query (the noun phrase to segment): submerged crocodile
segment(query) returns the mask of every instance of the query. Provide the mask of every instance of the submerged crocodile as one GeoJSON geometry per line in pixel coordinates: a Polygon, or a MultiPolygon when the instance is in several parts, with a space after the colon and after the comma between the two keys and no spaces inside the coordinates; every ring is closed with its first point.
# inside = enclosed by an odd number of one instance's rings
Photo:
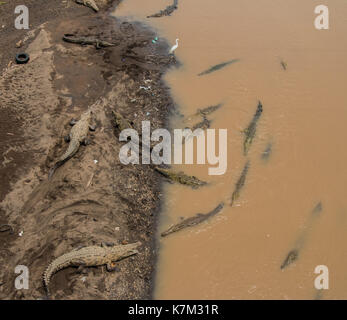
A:
{"type": "Polygon", "coordinates": [[[79,4],[86,6],[92,9],[96,12],[100,11],[99,10],[99,9],[94,0],[75,0],[76,3],[79,4]]]}
{"type": "Polygon", "coordinates": [[[285,259],[282,264],[280,268],[283,269],[294,262],[295,261],[296,261],[299,255],[299,251],[298,249],[294,249],[290,251],[285,259]]]}
{"type": "Polygon", "coordinates": [[[219,104],[210,106],[209,106],[205,108],[201,109],[198,109],[197,113],[195,114],[198,115],[202,115],[200,116],[205,117],[210,114],[219,109],[222,105],[222,103],[219,104]]]}
{"type": "Polygon", "coordinates": [[[258,104],[257,109],[250,124],[249,125],[243,132],[245,134],[245,138],[243,146],[244,146],[244,155],[248,155],[247,154],[250,148],[256,133],[257,124],[260,117],[263,111],[263,107],[261,102],[259,100],[258,104]]]}
{"type": "Polygon", "coordinates": [[[193,126],[192,126],[191,130],[193,131],[197,129],[200,129],[205,130],[209,128],[210,128],[211,122],[212,121],[208,119],[204,116],[203,115],[203,119],[202,121],[198,123],[193,126]]]}
{"type": "Polygon", "coordinates": [[[239,61],[239,59],[235,59],[222,63],[216,65],[211,67],[208,69],[198,74],[198,76],[206,75],[221,69],[227,66],[228,65],[232,64],[239,61]]]}
{"type": "Polygon", "coordinates": [[[250,163],[248,160],[244,167],[240,177],[239,178],[235,186],[235,189],[232,195],[231,200],[230,206],[232,206],[234,202],[235,201],[239,198],[241,189],[242,189],[245,183],[247,174],[249,170],[250,163]]]}
{"type": "Polygon", "coordinates": [[[81,144],[87,145],[87,139],[88,131],[90,130],[94,131],[95,127],[91,125],[92,112],[89,110],[82,114],[80,120],[76,121],[77,120],[73,120],[69,123],[73,126],[68,136],[65,137],[65,141],[70,143],[66,151],[60,158],[56,163],[49,173],[49,178],[52,177],[56,169],[62,165],[76,154],[81,144]]]}
{"type": "Polygon", "coordinates": [[[299,254],[303,246],[306,241],[307,235],[307,233],[312,226],[314,222],[314,220],[318,217],[322,210],[322,204],[320,201],[314,208],[311,213],[311,214],[302,231],[296,241],[294,247],[294,249],[290,250],[280,267],[282,269],[286,268],[288,266],[297,260],[299,256],[299,254]]]}
{"type": "Polygon", "coordinates": [[[207,108],[199,109],[196,112],[196,113],[189,117],[187,120],[191,120],[193,118],[198,117],[202,117],[202,121],[199,122],[192,126],[191,129],[193,131],[197,129],[201,129],[205,130],[209,128],[210,128],[211,122],[213,122],[206,117],[209,115],[220,108],[223,105],[221,104],[217,104],[219,105],[214,105],[206,107],[207,108]]]}
{"type": "Polygon", "coordinates": [[[281,62],[280,62],[283,69],[283,70],[287,70],[287,63],[285,61],[281,60],[281,62]]]}
{"type": "Polygon", "coordinates": [[[205,185],[208,183],[203,181],[202,181],[197,178],[194,176],[189,176],[185,174],[182,172],[178,172],[178,173],[171,170],[158,167],[155,167],[155,170],[170,180],[174,182],[177,182],[181,184],[190,186],[195,189],[205,185]]]}
{"type": "Polygon", "coordinates": [[[53,275],[60,270],[71,266],[80,267],[100,266],[105,265],[108,271],[113,271],[115,268],[115,262],[138,253],[139,252],[135,249],[142,244],[140,242],[129,244],[109,247],[105,246],[93,246],[76,249],[57,258],[48,266],[43,275],[43,281],[48,295],[50,294],[49,287],[50,281],[53,275]]]}
{"type": "Polygon", "coordinates": [[[99,49],[103,47],[111,47],[117,45],[109,42],[94,38],[90,37],[76,37],[75,35],[71,34],[64,34],[63,38],[62,39],[66,42],[77,44],[86,45],[94,45],[96,49],[99,49]]]}
{"type": "Polygon", "coordinates": [[[160,11],[160,12],[147,16],[147,18],[154,18],[166,16],[170,16],[172,12],[178,9],[178,0],[174,0],[172,5],[167,6],[165,9],[160,11]]]}
{"type": "Polygon", "coordinates": [[[195,226],[205,221],[220,212],[224,207],[224,203],[220,203],[217,207],[208,213],[205,214],[199,213],[193,217],[188,218],[175,225],[174,225],[167,230],[161,233],[161,237],[165,237],[172,233],[177,232],[185,228],[195,226]]]}
{"type": "Polygon", "coordinates": [[[268,160],[271,154],[272,150],[272,144],[271,142],[269,143],[268,144],[263,152],[262,151],[261,158],[263,160],[268,160]]]}

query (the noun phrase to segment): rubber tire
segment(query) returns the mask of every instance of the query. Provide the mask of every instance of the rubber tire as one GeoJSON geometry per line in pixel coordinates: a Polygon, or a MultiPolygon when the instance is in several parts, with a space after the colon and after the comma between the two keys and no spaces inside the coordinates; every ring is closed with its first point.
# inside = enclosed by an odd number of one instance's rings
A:
{"type": "Polygon", "coordinates": [[[17,64],[26,64],[30,59],[29,55],[26,53],[21,53],[17,54],[15,59],[17,64]]]}

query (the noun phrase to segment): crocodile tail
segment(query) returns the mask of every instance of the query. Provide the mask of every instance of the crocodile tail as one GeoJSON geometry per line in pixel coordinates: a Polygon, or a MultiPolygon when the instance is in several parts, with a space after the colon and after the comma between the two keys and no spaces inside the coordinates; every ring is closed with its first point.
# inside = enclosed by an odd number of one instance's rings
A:
{"type": "Polygon", "coordinates": [[[49,289],[49,285],[45,283],[45,282],[43,279],[44,285],[44,289],[45,287],[46,294],[45,298],[48,299],[50,299],[51,294],[49,289]]]}
{"type": "Polygon", "coordinates": [[[47,298],[49,299],[50,295],[49,284],[50,280],[48,276],[50,265],[45,271],[43,275],[43,279],[42,277],[44,287],[45,289],[47,298]]]}
{"type": "Polygon", "coordinates": [[[58,168],[63,165],[63,164],[73,156],[73,155],[74,154],[70,155],[62,160],[57,161],[55,165],[50,169],[48,177],[50,179],[58,168]]]}
{"type": "Polygon", "coordinates": [[[58,167],[56,163],[53,168],[52,167],[50,171],[49,169],[48,178],[49,179],[51,179],[55,171],[58,167]]]}
{"type": "Polygon", "coordinates": [[[48,177],[50,180],[56,170],[58,168],[63,164],[61,163],[63,162],[59,161],[50,169],[48,177]]]}
{"type": "Polygon", "coordinates": [[[90,7],[96,12],[100,11],[99,10],[99,9],[94,0],[90,0],[85,2],[89,3],[90,7]]]}
{"type": "Polygon", "coordinates": [[[66,151],[59,161],[57,161],[53,168],[52,167],[49,173],[49,179],[51,178],[56,170],[57,169],[73,156],[78,150],[79,146],[79,143],[70,142],[68,149],[66,151]]]}

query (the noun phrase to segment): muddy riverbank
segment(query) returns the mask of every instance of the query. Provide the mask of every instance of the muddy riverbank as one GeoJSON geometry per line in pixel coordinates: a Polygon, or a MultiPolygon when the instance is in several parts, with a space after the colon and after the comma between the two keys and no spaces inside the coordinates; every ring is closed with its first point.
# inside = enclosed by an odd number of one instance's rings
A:
{"type": "Polygon", "coordinates": [[[135,22],[124,22],[110,15],[120,1],[96,1],[101,9],[97,13],[72,1],[36,0],[26,1],[30,14],[30,30],[16,30],[13,25],[15,7],[20,1],[3,4],[0,9],[4,18],[0,38],[3,48],[0,59],[1,116],[0,171],[2,177],[0,185],[0,225],[7,224],[12,228],[2,228],[0,234],[0,299],[39,299],[45,296],[42,280],[42,274],[49,263],[55,258],[78,247],[104,243],[123,244],[140,241],[139,254],[119,262],[115,271],[109,274],[103,267],[88,268],[82,273],[78,273],[75,268],[68,268],[57,273],[51,282],[52,299],[147,299],[152,297],[152,292],[157,250],[155,239],[161,195],[160,177],[151,166],[125,166],[120,163],[118,156],[122,143],[118,141],[119,129],[115,127],[112,111],[117,111],[130,122],[135,129],[141,130],[141,121],[150,120],[153,129],[166,126],[168,113],[175,108],[167,88],[162,81],[163,73],[177,62],[167,55],[168,47],[165,41],[151,42],[156,35],[149,29],[135,22]],[[51,180],[47,179],[49,170],[67,148],[64,138],[70,131],[69,121],[72,117],[78,119],[87,108],[92,108],[96,130],[90,133],[88,146],[81,146],[75,156],[58,169],[51,180]],[[73,34],[78,37],[87,36],[114,43],[113,47],[97,49],[93,46],[68,43],[62,41],[63,34],[73,34]],[[29,267],[29,290],[16,290],[14,286],[16,275],[13,271],[18,264],[29,267]],[[24,65],[17,65],[13,62],[15,54],[21,52],[30,53],[30,62],[24,65]],[[150,85],[150,90],[142,89],[150,85]]]}
{"type": "Polygon", "coordinates": [[[172,118],[173,128],[200,127],[214,129],[228,129],[226,173],[218,176],[209,175],[210,164],[174,165],[171,169],[207,182],[206,186],[194,190],[177,183],[165,185],[165,197],[159,229],[164,235],[177,230],[169,236],[161,239],[156,281],[155,298],[160,299],[317,299],[346,299],[345,267],[347,263],[345,233],[347,218],[345,188],[347,179],[345,143],[346,96],[344,87],[347,69],[346,15],[347,6],[345,1],[326,0],[331,24],[329,30],[317,30],[314,25],[317,2],[312,0],[247,1],[241,0],[223,0],[216,2],[205,0],[178,1],[178,8],[169,16],[147,18],[173,4],[174,0],[126,0],[118,8],[117,15],[146,22],[173,45],[179,38],[179,46],[175,53],[183,67],[166,73],[165,79],[183,116],[172,118]],[[317,291],[315,267],[326,265],[329,270],[329,290],[317,291]],[[203,120],[199,109],[222,105],[203,120]],[[311,221],[310,216],[320,202],[322,211],[311,221]],[[213,216],[221,202],[226,206],[213,216]],[[263,111],[258,110],[260,100],[263,111]]]}

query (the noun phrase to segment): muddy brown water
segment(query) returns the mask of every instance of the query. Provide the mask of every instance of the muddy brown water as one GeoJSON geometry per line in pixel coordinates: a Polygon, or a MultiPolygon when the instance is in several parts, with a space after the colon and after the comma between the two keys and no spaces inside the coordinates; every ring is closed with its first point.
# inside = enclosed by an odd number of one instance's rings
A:
{"type": "Polygon", "coordinates": [[[209,186],[194,190],[178,185],[165,185],[166,198],[159,231],[163,231],[183,217],[190,217],[199,212],[205,213],[213,209],[222,201],[229,202],[236,183],[246,162],[250,161],[249,171],[239,198],[232,207],[228,205],[216,216],[201,225],[178,232],[160,240],[160,256],[156,282],[155,297],[159,299],[313,299],[318,296],[314,284],[316,265],[326,265],[329,269],[329,288],[319,296],[324,299],[347,299],[347,243],[346,238],[347,216],[346,120],[347,114],[346,80],[347,70],[346,56],[347,50],[347,3],[341,0],[324,0],[330,12],[330,30],[315,30],[314,25],[316,1],[222,0],[217,2],[204,0],[179,1],[178,8],[170,17],[146,19],[147,16],[163,9],[173,1],[151,0],[144,1],[128,0],[121,4],[115,12],[117,16],[130,17],[145,21],[158,31],[159,42],[165,36],[173,45],[176,38],[181,39],[175,56],[183,63],[181,68],[169,72],[166,78],[180,111],[186,118],[173,119],[172,126],[178,129],[195,122],[200,118],[187,119],[198,109],[223,102],[223,106],[208,117],[212,121],[211,128],[228,128],[228,171],[222,176],[208,176],[208,165],[182,165],[173,167],[210,182],[209,186]],[[255,112],[259,99],[262,103],[264,110],[258,124],[255,138],[247,156],[243,155],[243,136],[241,131],[247,127],[255,112]],[[299,255],[294,262],[281,270],[282,262],[302,237],[305,241],[299,245],[299,255]],[[240,60],[213,73],[199,77],[198,74],[212,66],[233,59],[240,60]],[[323,205],[320,214],[314,219],[309,218],[318,202],[323,205]]]}

